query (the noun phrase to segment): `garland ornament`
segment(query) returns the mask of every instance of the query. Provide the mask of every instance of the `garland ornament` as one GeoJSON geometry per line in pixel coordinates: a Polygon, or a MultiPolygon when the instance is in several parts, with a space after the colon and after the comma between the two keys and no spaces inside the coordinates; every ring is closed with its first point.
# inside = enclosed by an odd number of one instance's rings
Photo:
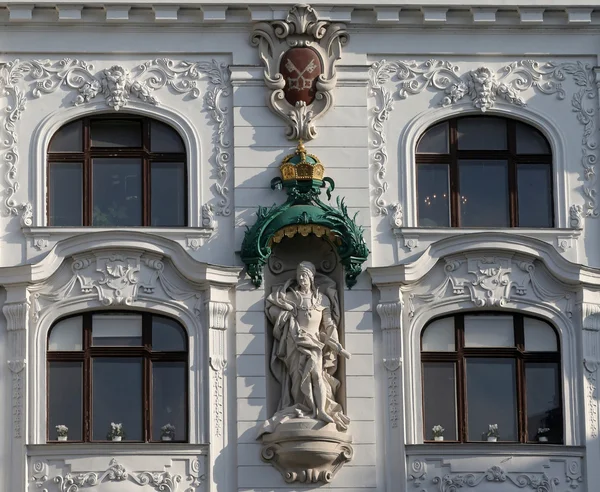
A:
{"type": "Polygon", "coordinates": [[[336,85],[335,63],[341,56],[341,48],[348,43],[348,34],[343,24],[320,21],[314,9],[310,5],[298,4],[290,9],[285,21],[261,22],[256,24],[251,37],[251,44],[257,47],[264,66],[264,81],[270,92],[267,101],[269,108],[286,122],[288,128],[285,136],[293,140],[299,139],[310,140],[317,136],[315,121],[326,113],[333,104],[333,90],[336,85]]]}
{"type": "Polygon", "coordinates": [[[274,178],[271,182],[271,189],[276,190],[284,189],[288,195],[287,201],[281,205],[269,207],[259,207],[256,222],[251,228],[247,228],[242,245],[241,257],[255,286],[259,287],[262,282],[262,271],[272,252],[272,245],[279,243],[285,236],[290,238],[298,234],[305,236],[312,234],[330,241],[336,249],[345,270],[346,285],[350,288],[356,284],[356,277],[361,273],[362,265],[367,259],[369,252],[363,237],[363,228],[355,223],[356,214],[351,219],[343,199],[337,198],[337,208],[320,201],[321,188],[325,188],[329,200],[335,185],[332,179],[324,176],[324,167],[316,156],[307,153],[302,141],[300,141],[295,152],[285,157],[280,167],[281,177],[274,178]]]}

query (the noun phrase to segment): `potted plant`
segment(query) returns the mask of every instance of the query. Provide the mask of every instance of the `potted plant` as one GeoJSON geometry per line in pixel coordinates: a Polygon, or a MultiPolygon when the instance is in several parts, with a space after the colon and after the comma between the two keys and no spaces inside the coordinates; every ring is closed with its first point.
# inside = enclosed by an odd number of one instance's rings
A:
{"type": "Polygon", "coordinates": [[[440,425],[435,425],[432,429],[435,442],[436,441],[444,441],[443,432],[446,430],[440,425]]]}
{"type": "Polygon", "coordinates": [[[538,432],[537,436],[538,438],[538,442],[548,442],[548,437],[547,435],[550,431],[550,429],[546,427],[542,428],[538,428],[538,432]]]}
{"type": "Polygon", "coordinates": [[[161,440],[164,441],[171,441],[174,439],[175,435],[175,426],[169,423],[168,423],[162,427],[161,428],[161,440]]]}
{"type": "Polygon", "coordinates": [[[107,434],[107,439],[114,441],[121,441],[125,434],[123,430],[123,428],[122,423],[117,423],[111,422],[111,427],[108,433],[107,434]]]}
{"type": "Polygon", "coordinates": [[[57,425],[56,424],[56,429],[58,437],[58,441],[67,441],[68,439],[68,428],[66,425],[61,424],[57,425]]]}
{"type": "Polygon", "coordinates": [[[498,439],[499,435],[498,424],[489,424],[489,428],[487,432],[487,441],[490,442],[496,442],[498,439]]]}

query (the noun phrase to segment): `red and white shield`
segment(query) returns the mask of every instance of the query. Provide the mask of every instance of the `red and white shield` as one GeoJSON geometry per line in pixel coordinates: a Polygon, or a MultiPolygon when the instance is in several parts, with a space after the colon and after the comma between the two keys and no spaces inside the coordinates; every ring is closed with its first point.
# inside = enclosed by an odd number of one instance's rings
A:
{"type": "Polygon", "coordinates": [[[290,49],[284,53],[280,63],[280,72],[285,80],[285,85],[284,89],[285,99],[291,104],[295,106],[298,101],[303,101],[308,105],[312,103],[315,97],[316,91],[316,81],[318,76],[322,74],[323,70],[323,65],[319,54],[311,48],[305,47],[298,47],[290,49]]]}

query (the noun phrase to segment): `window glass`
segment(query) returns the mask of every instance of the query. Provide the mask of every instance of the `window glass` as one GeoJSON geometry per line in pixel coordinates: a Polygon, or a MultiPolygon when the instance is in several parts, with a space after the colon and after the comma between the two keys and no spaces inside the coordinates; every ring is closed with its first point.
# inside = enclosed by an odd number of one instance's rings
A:
{"type": "Polygon", "coordinates": [[[444,122],[429,128],[421,138],[417,146],[417,152],[422,153],[427,153],[446,154],[450,151],[448,150],[449,132],[449,127],[448,122],[444,122]]]}
{"type": "Polygon", "coordinates": [[[116,226],[138,226],[142,224],[142,167],[140,159],[127,159],[123,158],[103,159],[94,159],[92,163],[93,175],[93,225],[105,227],[116,226]]]}
{"type": "Polygon", "coordinates": [[[82,225],[83,215],[82,216],[83,206],[82,188],[83,178],[83,170],[82,163],[52,162],[49,167],[50,168],[49,187],[49,224],[53,226],[78,226],[82,225]]]}
{"type": "Polygon", "coordinates": [[[494,160],[459,160],[459,184],[460,196],[459,200],[460,214],[460,225],[464,227],[509,227],[508,176],[508,165],[506,161],[494,160]]]}
{"type": "Polygon", "coordinates": [[[418,203],[418,222],[420,227],[446,227],[450,225],[449,190],[448,166],[437,164],[420,164],[417,169],[418,203]]]}
{"type": "Polygon", "coordinates": [[[141,121],[116,119],[115,120],[105,119],[91,120],[91,146],[96,147],[142,147],[142,128],[141,121]]]}
{"type": "Polygon", "coordinates": [[[516,122],[516,149],[518,154],[550,154],[551,152],[548,142],[542,134],[534,128],[520,122],[516,122]]]}
{"type": "Polygon", "coordinates": [[[49,152],[80,152],[83,150],[82,145],[83,140],[82,137],[82,122],[80,120],[66,124],[53,135],[49,148],[49,152]]]}
{"type": "Polygon", "coordinates": [[[82,338],[82,316],[76,316],[59,321],[52,329],[50,332],[48,347],[48,351],[80,351],[83,349],[82,338]]]}
{"type": "MultiPolygon", "coordinates": [[[[92,344],[95,346],[142,346],[142,317],[138,315],[124,314],[99,314],[93,316],[92,337],[92,344]]],[[[122,276],[125,266],[123,269],[117,272],[122,276]]],[[[115,268],[121,268],[120,265],[115,268]]]]}
{"type": "MultiPolygon", "coordinates": [[[[513,320],[512,316],[480,315],[470,315],[464,317],[465,347],[515,347],[513,320]]],[[[480,264],[479,269],[492,269],[497,266],[491,263],[489,264],[480,264]]]]}
{"type": "Polygon", "coordinates": [[[442,352],[455,350],[455,342],[454,319],[453,317],[447,317],[435,321],[429,324],[423,333],[422,344],[422,351],[437,351],[442,352]]]}
{"type": "Polygon", "coordinates": [[[425,440],[433,440],[433,432],[432,430],[434,426],[441,425],[445,430],[443,434],[445,439],[450,440],[457,440],[456,399],[456,390],[455,363],[451,362],[428,362],[423,364],[423,374],[424,396],[423,400],[424,408],[425,440]]]}
{"type": "Polygon", "coordinates": [[[551,166],[542,164],[517,164],[517,176],[519,223],[519,227],[552,227],[552,187],[551,166]]]}
{"type": "Polygon", "coordinates": [[[144,439],[143,433],[142,410],[142,358],[94,358],[92,362],[93,392],[92,418],[93,426],[93,440],[108,440],[107,434],[111,427],[111,423],[121,423],[125,434],[122,440],[129,440],[140,441],[144,439]]]}
{"type": "Polygon", "coordinates": [[[517,420],[515,359],[497,358],[468,358],[466,362],[468,433],[468,441],[486,441],[490,424],[497,424],[499,433],[498,441],[518,441],[517,428],[517,420]]]}
{"type": "Polygon", "coordinates": [[[181,327],[177,322],[168,318],[159,316],[154,316],[152,320],[152,347],[153,351],[186,351],[186,343],[184,330],[181,327]]]}
{"type": "Polygon", "coordinates": [[[458,150],[507,150],[507,128],[506,121],[500,118],[488,117],[466,117],[457,120],[457,128],[458,150]]]}
{"type": "Polygon", "coordinates": [[[164,440],[161,436],[169,437],[175,441],[183,441],[187,439],[187,431],[185,410],[186,406],[186,395],[185,386],[187,369],[184,362],[154,362],[152,375],[153,387],[153,409],[152,440],[164,440]],[[175,428],[171,434],[161,430],[169,424],[175,428]]]}
{"type": "Polygon", "coordinates": [[[177,163],[169,162],[153,162],[151,165],[151,182],[152,184],[151,195],[152,226],[185,226],[185,164],[181,162],[177,163]],[[164,199],[168,196],[168,200],[164,199]]]}
{"type": "Polygon", "coordinates": [[[560,383],[559,379],[560,375],[558,363],[527,363],[525,366],[527,394],[527,407],[528,441],[538,441],[540,436],[545,436],[551,443],[562,443],[563,421],[561,403],[560,383]]]}
{"type": "Polygon", "coordinates": [[[82,440],[83,388],[82,384],[83,378],[83,362],[76,361],[67,362],[51,361],[48,366],[48,440],[54,440],[58,438],[56,425],[64,425],[68,427],[67,440],[78,441],[82,440]]]}
{"type": "Polygon", "coordinates": [[[541,351],[556,352],[558,349],[556,335],[552,327],[545,322],[534,318],[524,317],[524,330],[525,350],[533,352],[541,351]]]}
{"type": "Polygon", "coordinates": [[[182,140],[177,132],[169,126],[154,119],[151,123],[151,152],[178,152],[182,153],[186,151],[182,140]]]}

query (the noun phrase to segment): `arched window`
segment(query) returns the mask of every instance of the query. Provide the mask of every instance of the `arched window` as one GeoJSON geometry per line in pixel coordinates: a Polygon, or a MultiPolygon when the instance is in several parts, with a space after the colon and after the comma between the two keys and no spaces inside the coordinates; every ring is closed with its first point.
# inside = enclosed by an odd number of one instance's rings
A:
{"type": "Polygon", "coordinates": [[[549,143],[540,132],[528,125],[514,120],[484,116],[468,116],[445,121],[430,128],[423,134],[417,146],[416,161],[417,168],[418,226],[425,227],[554,227],[553,210],[552,156],[549,143]]]}
{"type": "Polygon", "coordinates": [[[187,225],[186,166],[186,155],[184,143],[175,130],[163,123],[152,119],[128,115],[119,117],[111,116],[88,117],[68,123],[56,132],[48,147],[48,225],[53,226],[96,226],[100,227],[139,226],[170,227],[187,225]]]}
{"type": "Polygon", "coordinates": [[[166,317],[147,313],[125,312],[91,312],[59,320],[49,332],[47,351],[47,381],[48,441],[57,441],[64,430],[61,426],[67,426],[67,441],[83,442],[111,440],[111,423],[120,424],[124,434],[122,440],[142,442],[170,440],[188,442],[188,414],[187,395],[188,367],[187,338],[184,330],[178,322],[166,317]]]}
{"type": "Polygon", "coordinates": [[[461,442],[487,441],[492,426],[497,426],[498,441],[526,442],[548,442],[558,444],[563,442],[563,422],[559,341],[554,329],[544,321],[519,314],[470,313],[441,318],[430,323],[423,332],[421,342],[423,397],[424,439],[429,442],[435,438],[434,426],[442,426],[444,442],[461,442]]]}

